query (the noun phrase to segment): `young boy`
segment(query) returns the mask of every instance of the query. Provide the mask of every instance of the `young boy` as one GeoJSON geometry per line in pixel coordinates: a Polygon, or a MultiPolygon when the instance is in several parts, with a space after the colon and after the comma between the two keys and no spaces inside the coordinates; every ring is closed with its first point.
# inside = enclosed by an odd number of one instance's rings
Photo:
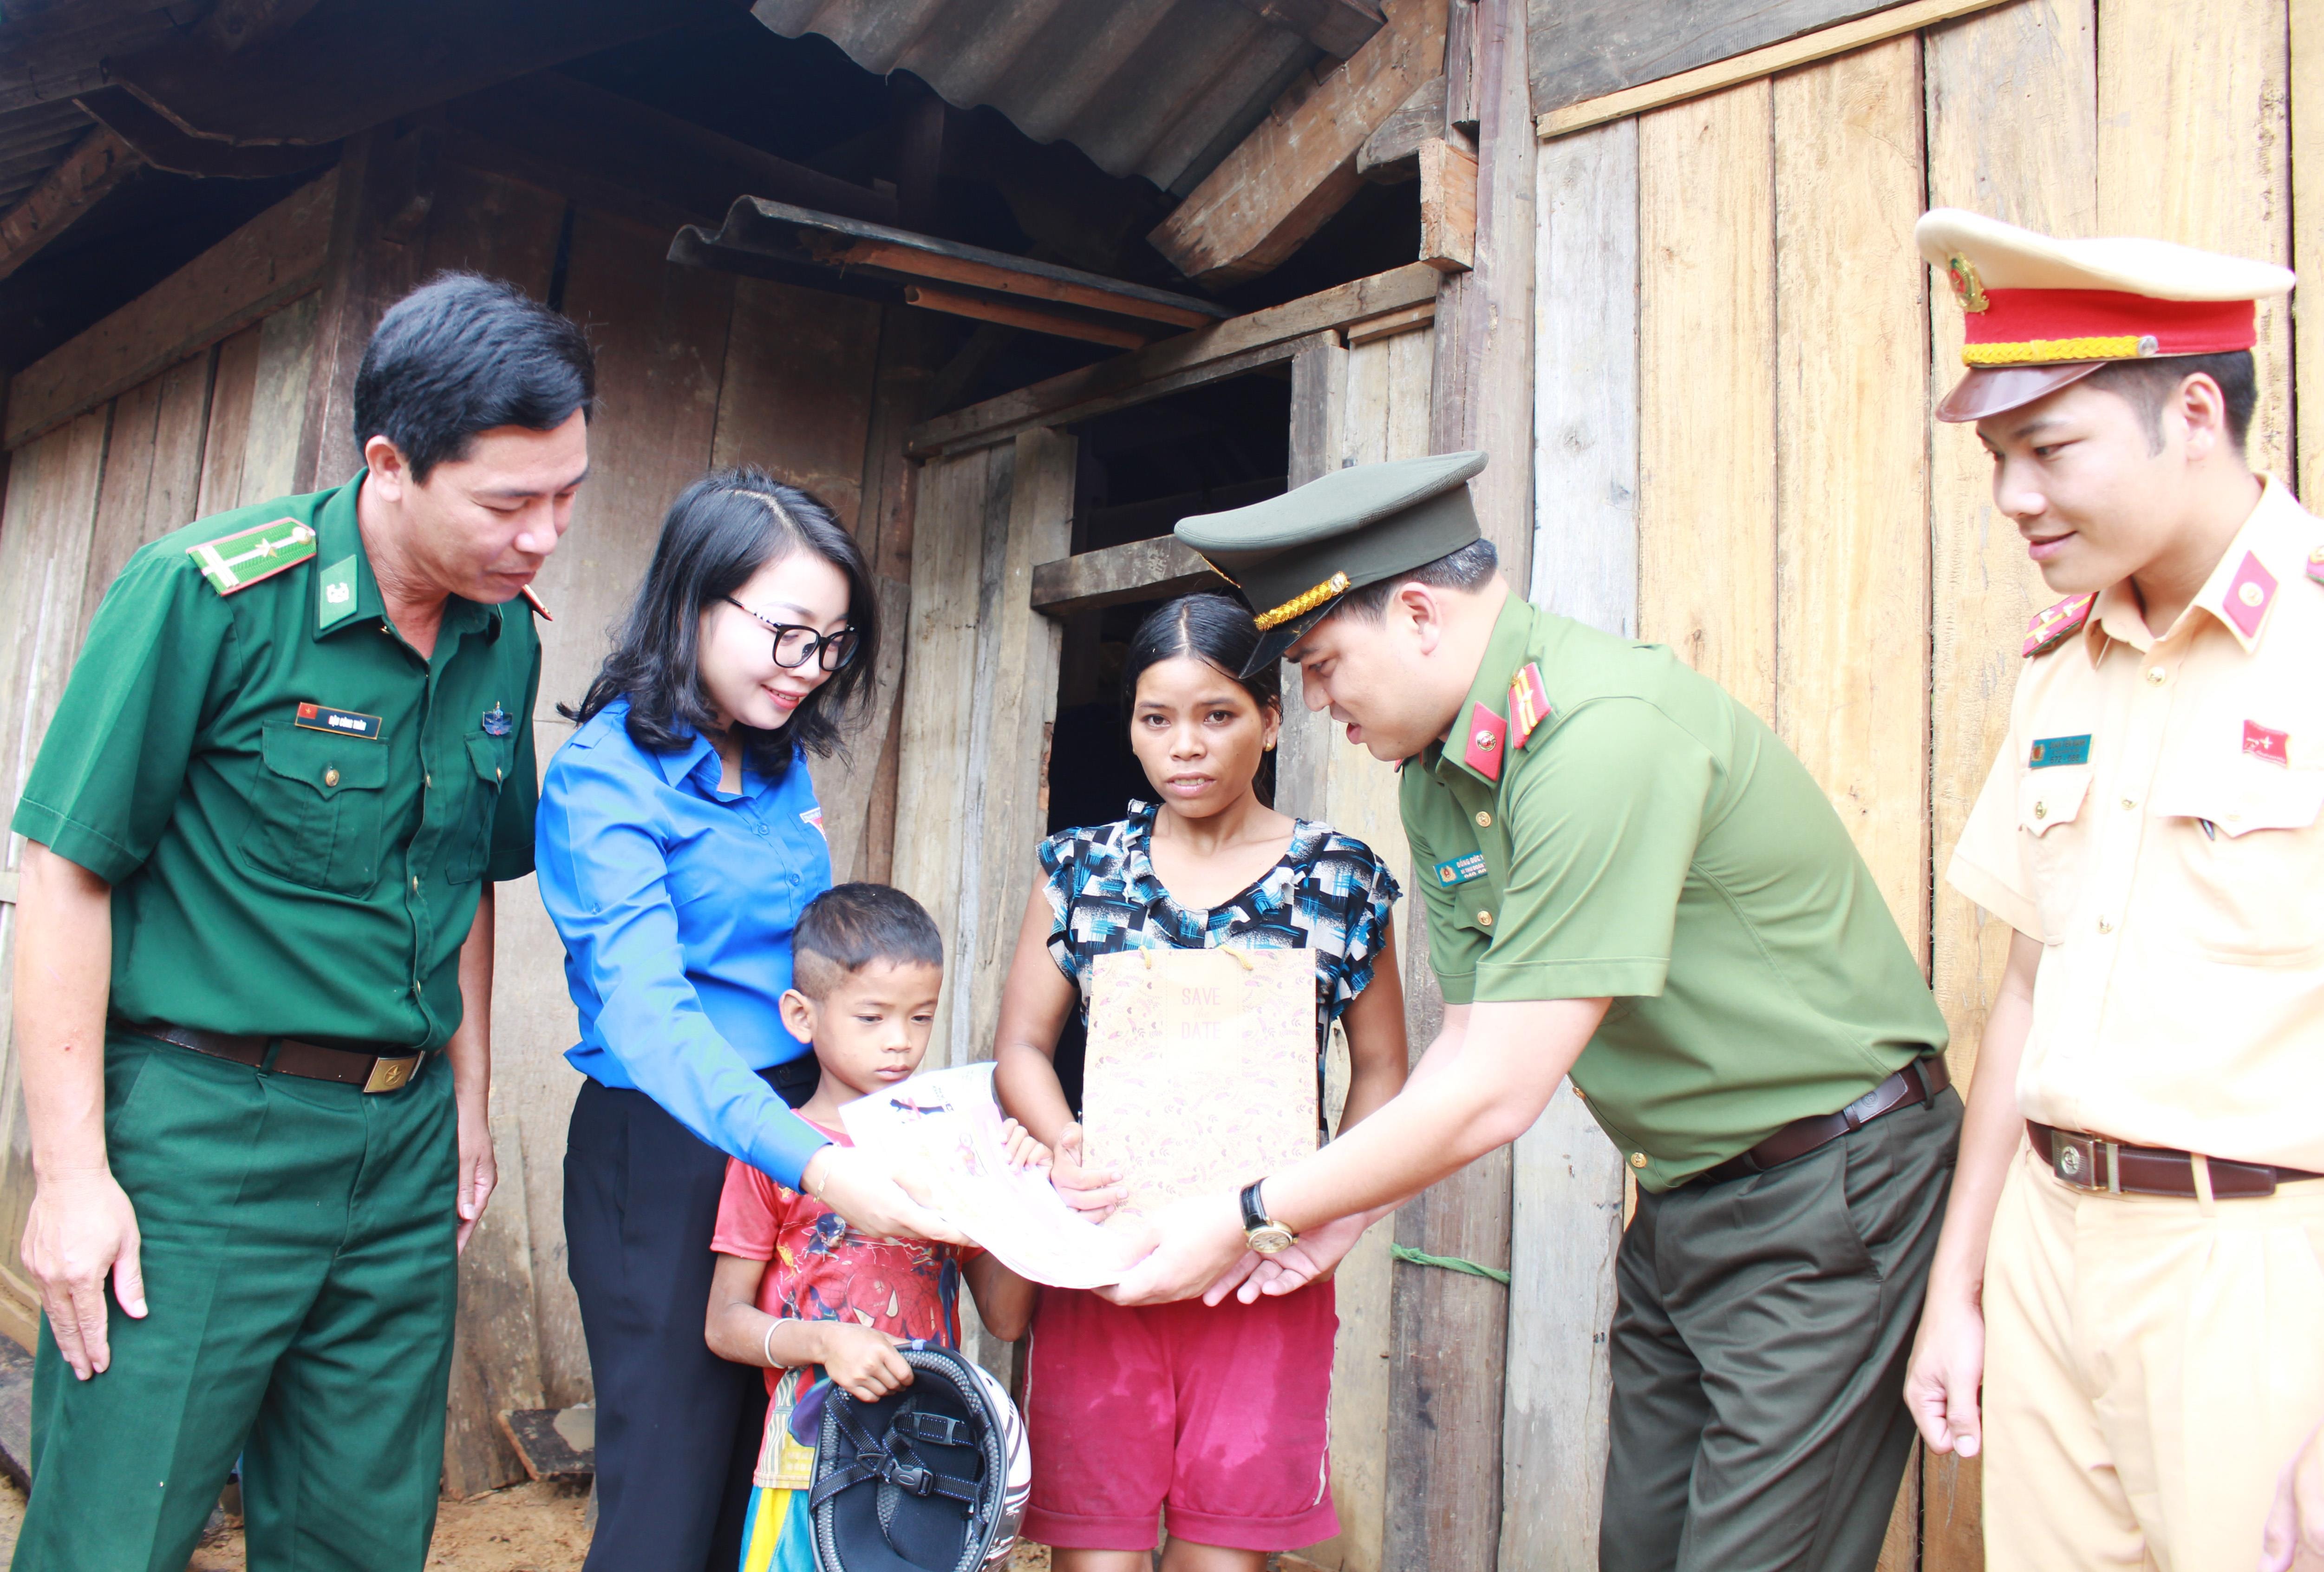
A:
{"type": "MultiPolygon", "coordinates": [[[[730,1361],[766,1367],[770,1402],[744,1538],[742,1572],[815,1572],[807,1503],[814,1453],[790,1438],[787,1422],[800,1393],[824,1374],[857,1399],[872,1401],[913,1380],[896,1344],[915,1337],[957,1347],[959,1284],[964,1277],[986,1328],[1007,1341],[1021,1337],[1030,1318],[1036,1288],[985,1253],[943,1244],[867,1238],[811,1197],[786,1188],[741,1161],[730,1162],[711,1248],[718,1254],[705,1332],[710,1349],[730,1361]]],[[[779,1001],[785,1025],[813,1045],[822,1079],[798,1114],[838,1143],[848,1144],[838,1113],[843,1103],[902,1081],[918,1068],[929,1040],[943,976],[941,936],[925,910],[907,893],[886,886],[853,883],[835,887],[807,905],[796,931],[794,986],[779,1001]]],[[[1020,1160],[1031,1143],[1018,1136],[1020,1160]]]]}

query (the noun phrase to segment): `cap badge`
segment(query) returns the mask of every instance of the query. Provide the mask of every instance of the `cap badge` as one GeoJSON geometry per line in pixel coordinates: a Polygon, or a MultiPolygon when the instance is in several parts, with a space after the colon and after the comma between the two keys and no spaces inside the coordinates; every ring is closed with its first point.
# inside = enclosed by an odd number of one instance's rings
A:
{"type": "Polygon", "coordinates": [[[1508,727],[1508,722],[1481,702],[1472,704],[1467,723],[1463,763],[1474,772],[1490,781],[1498,781],[1501,767],[1501,744],[1508,727]]]}
{"type": "Polygon", "coordinates": [[[2277,587],[2277,581],[2254,553],[2247,552],[2232,581],[2223,606],[2224,615],[2247,640],[2256,635],[2268,605],[2277,587]]]}
{"type": "Polygon", "coordinates": [[[1956,254],[1949,259],[1947,269],[1949,282],[1962,310],[1968,312],[1985,312],[1990,305],[1974,264],[1966,256],[1956,254]]]}
{"type": "Polygon", "coordinates": [[[1260,632],[1269,631],[1310,611],[1350,589],[1351,586],[1349,577],[1344,571],[1336,572],[1328,579],[1269,610],[1256,615],[1253,622],[1260,632]]]}

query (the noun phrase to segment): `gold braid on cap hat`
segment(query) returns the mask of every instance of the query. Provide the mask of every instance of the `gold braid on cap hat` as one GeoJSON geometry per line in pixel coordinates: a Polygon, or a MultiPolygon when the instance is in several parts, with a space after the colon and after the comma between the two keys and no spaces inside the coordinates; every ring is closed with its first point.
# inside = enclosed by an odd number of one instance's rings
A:
{"type": "Polygon", "coordinates": [[[1266,632],[1299,616],[1351,588],[1351,581],[1346,572],[1339,571],[1329,579],[1253,618],[1259,632],[1266,632]]]}

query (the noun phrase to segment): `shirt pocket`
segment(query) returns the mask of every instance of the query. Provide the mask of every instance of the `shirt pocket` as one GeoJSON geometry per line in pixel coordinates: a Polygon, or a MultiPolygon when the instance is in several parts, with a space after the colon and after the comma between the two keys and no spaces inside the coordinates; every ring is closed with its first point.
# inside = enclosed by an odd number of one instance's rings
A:
{"type": "Polygon", "coordinates": [[[488,865],[498,799],[514,756],[514,735],[495,737],[481,732],[467,733],[463,741],[470,768],[461,773],[466,800],[453,809],[454,819],[447,837],[446,878],[448,883],[461,884],[479,880],[488,865]]]}
{"type": "Polygon", "coordinates": [[[2019,777],[2017,803],[2019,828],[2031,838],[2027,857],[2034,879],[2036,908],[2044,943],[2059,942],[2079,902],[2082,882],[2087,827],[2080,821],[2092,782],[2093,771],[2085,765],[2030,770],[2019,777]]]}
{"type": "Polygon", "coordinates": [[[263,723],[260,763],[250,799],[251,817],[239,846],[250,866],[304,887],[352,895],[365,893],[378,879],[384,846],[384,799],[390,767],[385,744],[376,740],[344,736],[277,721],[263,723]]]}
{"type": "Polygon", "coordinates": [[[2262,760],[2236,757],[2188,769],[2158,786],[2153,800],[2164,876],[2177,886],[2158,889],[2166,931],[2203,954],[2232,962],[2261,966],[2303,965],[2324,953],[2324,835],[2317,825],[2324,808],[2324,770],[2291,770],[2262,760]]]}

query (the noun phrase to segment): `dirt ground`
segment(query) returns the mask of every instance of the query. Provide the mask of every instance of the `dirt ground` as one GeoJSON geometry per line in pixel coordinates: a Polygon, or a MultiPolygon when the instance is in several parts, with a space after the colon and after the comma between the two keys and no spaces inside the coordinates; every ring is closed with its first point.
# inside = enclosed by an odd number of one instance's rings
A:
{"type": "MultiPolygon", "coordinates": [[[[585,1529],[586,1493],[549,1483],[521,1484],[466,1501],[442,1503],[427,1567],[432,1572],[579,1572],[589,1541],[585,1529]]],[[[243,1572],[245,1565],[239,1530],[229,1530],[204,1542],[194,1557],[188,1572],[243,1572]]],[[[12,1554],[24,1512],[24,1493],[11,1483],[0,1479],[0,1565],[12,1554]]],[[[1020,1544],[1011,1572],[1047,1572],[1050,1562],[1046,1548],[1020,1544]]]]}

